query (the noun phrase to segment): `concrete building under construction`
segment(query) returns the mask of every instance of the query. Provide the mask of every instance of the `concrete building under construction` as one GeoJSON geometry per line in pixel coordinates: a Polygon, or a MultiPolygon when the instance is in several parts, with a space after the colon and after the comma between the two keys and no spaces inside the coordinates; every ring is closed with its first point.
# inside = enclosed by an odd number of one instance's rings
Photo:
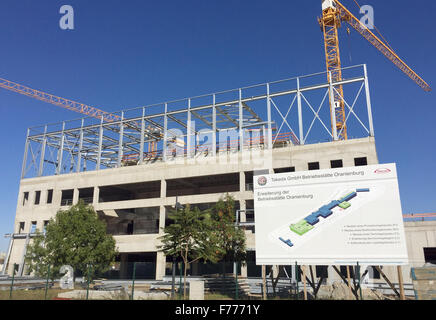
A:
{"type": "MultiPolygon", "coordinates": [[[[209,207],[227,193],[235,197],[240,226],[246,228],[249,257],[254,262],[253,176],[262,173],[276,173],[378,164],[366,65],[342,69],[342,82],[328,82],[326,72],[185,99],[113,113],[113,117],[91,117],[28,129],[26,141],[14,228],[3,271],[11,275],[15,265],[18,276],[28,273],[24,261],[25,250],[36,230],[43,230],[48,222],[59,210],[83,201],[93,206],[99,215],[107,224],[107,232],[115,237],[119,253],[119,278],[128,278],[130,262],[149,262],[153,266],[145,277],[160,280],[165,276],[167,259],[157,248],[163,229],[168,221],[168,212],[177,202],[205,208],[209,207]],[[333,123],[335,118],[329,106],[329,97],[338,86],[343,88],[346,113],[345,125],[340,129],[333,123]],[[338,139],[346,128],[348,140],[338,139]]],[[[240,271],[245,276],[251,273],[249,264],[240,271]]]]}

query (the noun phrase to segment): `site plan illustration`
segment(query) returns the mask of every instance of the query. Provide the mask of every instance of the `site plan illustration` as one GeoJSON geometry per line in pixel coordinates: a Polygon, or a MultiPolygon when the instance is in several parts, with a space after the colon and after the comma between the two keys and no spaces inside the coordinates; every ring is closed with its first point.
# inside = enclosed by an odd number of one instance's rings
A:
{"type": "Polygon", "coordinates": [[[320,232],[328,226],[335,223],[354,212],[365,204],[373,200],[383,193],[380,186],[374,187],[344,187],[338,188],[328,200],[324,201],[324,205],[321,205],[296,219],[294,219],[287,224],[270,233],[269,240],[288,250],[292,250],[305,242],[320,232]]]}

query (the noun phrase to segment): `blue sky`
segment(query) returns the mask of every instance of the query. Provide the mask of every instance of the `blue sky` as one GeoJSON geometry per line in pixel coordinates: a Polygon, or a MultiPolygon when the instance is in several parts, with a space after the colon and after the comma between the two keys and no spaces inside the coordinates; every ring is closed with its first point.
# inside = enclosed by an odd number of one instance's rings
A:
{"type": "MultiPolygon", "coordinates": [[[[321,1],[270,1],[190,0],[186,1],[104,0],[68,0],[62,1],[2,0],[0,4],[0,77],[107,110],[112,111],[291,77],[325,70],[325,64],[322,35],[316,19],[321,13],[321,1]],[[59,28],[59,8],[64,4],[71,4],[75,11],[75,31],[64,31],[59,28]]],[[[434,93],[425,93],[353,30],[348,40],[342,29],[341,44],[343,66],[367,63],[369,74],[379,160],[383,163],[398,162],[402,206],[405,213],[432,212],[436,210],[435,184],[436,132],[434,126],[436,115],[434,93]]],[[[0,251],[5,251],[8,244],[2,235],[12,231],[14,219],[26,128],[79,117],[72,112],[1,89],[0,94],[0,109],[3,116],[0,130],[2,145],[0,192],[0,251]]],[[[419,10],[403,10],[410,6],[410,1],[368,1],[360,3],[373,5],[375,10],[375,23],[400,56],[431,85],[435,85],[436,63],[434,56],[436,49],[436,28],[433,15],[436,10],[436,3],[432,1],[419,1],[419,10]]],[[[342,1],[357,15],[358,9],[351,0],[342,1]]]]}

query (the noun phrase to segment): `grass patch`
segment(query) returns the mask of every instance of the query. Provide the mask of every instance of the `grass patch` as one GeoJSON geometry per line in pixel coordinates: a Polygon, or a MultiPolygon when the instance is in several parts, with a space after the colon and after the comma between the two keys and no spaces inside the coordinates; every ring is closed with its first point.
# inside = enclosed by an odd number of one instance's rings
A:
{"type": "Polygon", "coordinates": [[[209,293],[204,295],[206,301],[207,300],[234,300],[234,297],[225,294],[215,293],[209,293]]]}
{"type": "MultiPolygon", "coordinates": [[[[44,300],[45,298],[45,289],[39,289],[37,290],[13,290],[12,295],[12,300],[44,300]]],[[[59,293],[64,292],[70,291],[71,290],[53,289],[49,289],[47,292],[47,300],[51,300],[56,297],[59,293]]],[[[8,290],[1,290],[0,293],[0,300],[9,300],[10,298],[10,291],[8,290]]]]}

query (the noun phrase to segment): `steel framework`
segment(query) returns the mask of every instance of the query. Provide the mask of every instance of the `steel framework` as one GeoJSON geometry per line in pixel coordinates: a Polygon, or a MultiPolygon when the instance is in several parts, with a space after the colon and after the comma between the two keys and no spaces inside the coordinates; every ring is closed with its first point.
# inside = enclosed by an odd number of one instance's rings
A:
{"type": "Polygon", "coordinates": [[[290,145],[300,145],[339,140],[340,133],[335,123],[332,130],[328,128],[330,120],[335,118],[329,107],[327,97],[335,94],[341,96],[346,110],[344,114],[344,123],[353,130],[353,138],[374,136],[371,106],[366,65],[361,65],[341,69],[342,81],[332,81],[333,77],[324,72],[194,97],[112,113],[112,117],[108,119],[103,115],[98,119],[90,117],[30,128],[27,132],[22,170],[22,178],[28,178],[151,163],[158,161],[171,161],[178,157],[192,158],[214,156],[222,152],[240,152],[253,148],[270,149],[290,145]],[[347,85],[347,97],[340,89],[347,85]]]}

